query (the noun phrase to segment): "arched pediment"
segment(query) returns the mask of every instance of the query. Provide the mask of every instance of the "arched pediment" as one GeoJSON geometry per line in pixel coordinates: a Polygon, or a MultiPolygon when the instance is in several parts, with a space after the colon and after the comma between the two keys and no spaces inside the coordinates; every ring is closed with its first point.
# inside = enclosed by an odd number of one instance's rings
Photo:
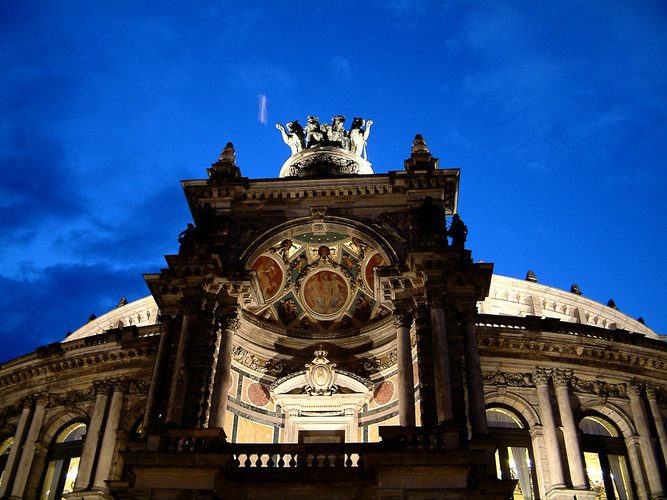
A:
{"type": "Polygon", "coordinates": [[[390,265],[392,260],[382,245],[373,238],[355,228],[338,223],[328,223],[320,225],[315,223],[298,225],[271,235],[248,254],[245,266],[252,276],[251,280],[259,301],[247,310],[260,320],[299,334],[308,333],[319,335],[325,334],[346,335],[386,317],[391,311],[376,299],[374,270],[378,267],[390,265]]]}

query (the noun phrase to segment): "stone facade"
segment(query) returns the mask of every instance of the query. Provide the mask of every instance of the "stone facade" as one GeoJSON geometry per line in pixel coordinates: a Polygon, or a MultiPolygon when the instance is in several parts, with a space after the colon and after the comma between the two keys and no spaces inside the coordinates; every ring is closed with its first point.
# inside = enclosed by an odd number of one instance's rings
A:
{"type": "MultiPolygon", "coordinates": [[[[665,498],[667,344],[655,332],[616,310],[574,294],[527,281],[492,275],[492,264],[473,263],[469,249],[448,243],[444,218],[457,212],[459,170],[441,168],[419,136],[402,171],[354,176],[327,159],[327,169],[318,167],[318,148],[308,150],[309,174],[262,180],[242,178],[231,143],[209,170],[209,178],[182,183],[196,226],[160,273],[145,276],[152,295],[105,314],[58,342],[0,366],[0,498],[50,498],[63,492],[70,498],[275,498],[276,482],[285,497],[368,498],[599,498],[665,498]]],[[[289,165],[300,165],[298,152],[289,165]]]]}

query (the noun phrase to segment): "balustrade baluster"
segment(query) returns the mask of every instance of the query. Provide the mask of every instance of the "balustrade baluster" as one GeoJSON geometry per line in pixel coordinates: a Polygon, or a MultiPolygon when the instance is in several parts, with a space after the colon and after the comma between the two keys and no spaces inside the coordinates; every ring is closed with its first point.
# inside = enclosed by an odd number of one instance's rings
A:
{"type": "Polygon", "coordinates": [[[360,453],[356,456],[358,456],[357,463],[357,467],[363,467],[365,462],[363,454],[360,453]]]}

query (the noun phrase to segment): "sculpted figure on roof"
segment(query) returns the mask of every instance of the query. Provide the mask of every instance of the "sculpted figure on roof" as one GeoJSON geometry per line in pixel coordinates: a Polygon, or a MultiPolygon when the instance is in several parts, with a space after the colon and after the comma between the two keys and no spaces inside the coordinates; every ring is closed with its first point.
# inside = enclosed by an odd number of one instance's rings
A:
{"type": "Polygon", "coordinates": [[[362,118],[355,117],[352,123],[350,133],[350,150],[357,155],[366,159],[367,157],[366,146],[373,120],[368,120],[366,121],[362,118]]]}
{"type": "Polygon", "coordinates": [[[292,155],[296,154],[304,149],[306,144],[304,134],[304,130],[297,120],[287,123],[287,131],[280,123],[276,123],[276,127],[281,133],[283,140],[291,149],[292,155]]]}
{"type": "Polygon", "coordinates": [[[318,117],[310,115],[307,120],[307,125],[302,128],[297,120],[287,123],[286,127],[277,122],[276,128],[280,131],[284,142],[289,146],[293,156],[306,149],[324,146],[339,148],[352,153],[367,160],[366,146],[373,121],[355,117],[349,130],[344,128],[345,116],[337,115],[332,118],[332,123],[320,124],[318,117]]]}

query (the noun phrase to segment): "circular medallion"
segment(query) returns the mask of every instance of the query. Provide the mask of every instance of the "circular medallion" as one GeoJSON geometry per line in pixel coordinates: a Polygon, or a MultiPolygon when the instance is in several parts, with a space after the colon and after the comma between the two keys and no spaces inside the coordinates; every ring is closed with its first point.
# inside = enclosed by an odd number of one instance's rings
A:
{"type": "Polygon", "coordinates": [[[256,270],[260,288],[265,300],[268,300],[274,297],[280,289],[283,281],[283,272],[281,266],[276,260],[271,257],[262,255],[258,258],[251,267],[251,270],[256,270]]]}
{"type": "Polygon", "coordinates": [[[264,385],[257,383],[253,383],[248,386],[247,391],[249,400],[257,406],[262,407],[266,406],[269,403],[270,399],[269,391],[267,389],[264,385]]]}
{"type": "Polygon", "coordinates": [[[392,398],[394,394],[394,384],[390,381],[384,381],[375,388],[373,397],[376,404],[381,405],[387,404],[392,398]]]}
{"type": "Polygon", "coordinates": [[[335,315],[342,311],[348,300],[349,293],[346,281],[342,276],[334,272],[326,270],[321,270],[308,277],[303,287],[303,296],[306,306],[315,314],[326,317],[330,317],[335,315]]]}

